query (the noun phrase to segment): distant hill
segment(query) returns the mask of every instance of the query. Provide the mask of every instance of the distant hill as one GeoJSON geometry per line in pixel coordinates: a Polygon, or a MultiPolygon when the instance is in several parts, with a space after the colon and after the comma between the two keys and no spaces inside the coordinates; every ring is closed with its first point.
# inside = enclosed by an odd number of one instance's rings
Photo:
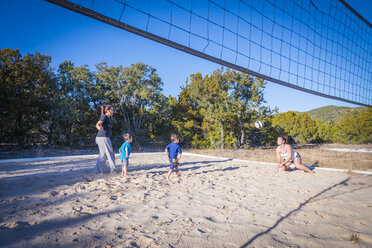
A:
{"type": "Polygon", "coordinates": [[[356,108],[342,107],[330,105],[331,106],[327,106],[311,110],[306,112],[308,114],[314,119],[316,120],[320,120],[324,122],[329,123],[335,122],[342,119],[348,113],[356,111],[358,112],[359,111],[364,108],[356,108]]]}

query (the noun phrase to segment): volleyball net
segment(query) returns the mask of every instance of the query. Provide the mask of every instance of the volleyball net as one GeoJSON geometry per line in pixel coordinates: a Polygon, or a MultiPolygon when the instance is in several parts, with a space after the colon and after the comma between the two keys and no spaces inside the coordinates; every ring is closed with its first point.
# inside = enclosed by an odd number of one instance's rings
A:
{"type": "Polygon", "coordinates": [[[279,84],[316,95],[364,106],[371,106],[372,76],[372,55],[371,24],[342,0],[175,0],[46,0],[55,4],[166,45],[245,73],[279,84]]]}

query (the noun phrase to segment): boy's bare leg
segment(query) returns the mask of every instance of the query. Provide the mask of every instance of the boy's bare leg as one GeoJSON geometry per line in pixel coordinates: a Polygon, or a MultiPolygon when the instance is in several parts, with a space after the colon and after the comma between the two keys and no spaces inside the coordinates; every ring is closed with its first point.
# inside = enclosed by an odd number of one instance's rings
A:
{"type": "Polygon", "coordinates": [[[127,173],[127,167],[125,164],[122,169],[122,172],[121,176],[124,177],[124,176],[129,179],[130,177],[127,173]]]}
{"type": "Polygon", "coordinates": [[[170,169],[166,178],[167,181],[169,179],[171,174],[172,174],[172,170],[170,169]]]}
{"type": "Polygon", "coordinates": [[[176,174],[179,176],[181,176],[181,173],[180,173],[177,165],[176,170],[176,174]]]}

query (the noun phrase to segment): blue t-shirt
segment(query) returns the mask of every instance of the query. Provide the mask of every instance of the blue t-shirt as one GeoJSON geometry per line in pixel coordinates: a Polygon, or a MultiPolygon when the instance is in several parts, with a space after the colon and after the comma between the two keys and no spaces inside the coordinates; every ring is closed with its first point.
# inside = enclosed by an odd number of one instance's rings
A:
{"type": "Polygon", "coordinates": [[[97,137],[110,137],[111,135],[112,124],[111,119],[106,115],[104,115],[100,117],[99,121],[102,121],[103,130],[99,130],[97,134],[97,137]]]}
{"type": "Polygon", "coordinates": [[[119,150],[121,152],[120,157],[121,160],[125,159],[129,159],[129,156],[131,152],[131,143],[127,142],[123,143],[119,150]],[[126,153],[125,148],[128,148],[128,158],[126,157],[126,153]]]}
{"type": "Polygon", "coordinates": [[[177,143],[171,143],[165,148],[168,150],[169,154],[169,158],[172,159],[176,159],[178,155],[178,154],[182,154],[182,151],[180,145],[177,143]]]}

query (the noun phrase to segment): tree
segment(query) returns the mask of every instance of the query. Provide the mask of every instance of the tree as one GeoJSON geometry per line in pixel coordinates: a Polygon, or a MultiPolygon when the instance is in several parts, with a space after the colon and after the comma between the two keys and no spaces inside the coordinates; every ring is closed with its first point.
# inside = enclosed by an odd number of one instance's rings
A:
{"type": "Polygon", "coordinates": [[[261,105],[263,102],[263,90],[265,83],[261,79],[256,79],[249,75],[228,70],[216,70],[210,75],[203,76],[199,73],[191,75],[191,82],[186,84],[186,87],[182,89],[179,100],[178,108],[178,112],[182,112],[182,116],[177,120],[173,122],[180,133],[186,136],[191,142],[193,147],[211,147],[224,149],[226,146],[230,148],[244,146],[248,140],[250,128],[252,121],[268,113],[267,108],[261,105]]]}
{"type": "Polygon", "coordinates": [[[164,96],[161,93],[163,84],[155,69],[143,63],[137,63],[125,68],[121,66],[117,67],[108,67],[106,63],[101,63],[96,66],[97,70],[96,76],[97,80],[106,84],[110,89],[104,93],[108,102],[113,104],[117,108],[115,119],[119,119],[120,129],[128,131],[135,135],[144,136],[146,133],[144,129],[146,123],[150,118],[151,111],[161,102],[164,96]]]}
{"type": "Polygon", "coordinates": [[[51,57],[39,54],[41,53],[29,54],[23,57],[17,49],[15,50],[5,48],[0,51],[0,78],[1,96],[0,109],[2,118],[0,122],[1,129],[7,131],[2,133],[1,137],[4,142],[16,142],[21,146],[31,143],[38,143],[42,142],[42,136],[43,126],[47,118],[47,114],[50,108],[49,98],[56,88],[56,83],[51,65],[51,57]]]}
{"type": "Polygon", "coordinates": [[[94,83],[94,74],[90,71],[86,65],[78,67],[75,67],[73,63],[69,61],[64,61],[59,65],[57,77],[58,81],[58,89],[53,95],[52,101],[53,105],[50,116],[49,129],[49,140],[51,144],[57,143],[63,145],[73,145],[76,140],[80,146],[82,143],[82,139],[95,131],[94,126],[95,121],[97,121],[98,112],[93,107],[93,98],[95,86],[94,83]]]}
{"type": "Polygon", "coordinates": [[[273,125],[282,128],[286,134],[292,137],[296,142],[303,143],[308,143],[313,142],[318,139],[317,133],[318,135],[318,123],[314,120],[306,113],[298,113],[290,111],[276,115],[273,119],[273,125]]]}
{"type": "Polygon", "coordinates": [[[337,131],[334,123],[332,122],[327,123],[328,121],[326,122],[318,121],[318,136],[320,139],[320,141],[330,143],[333,141],[333,138],[336,131],[337,131]]]}
{"type": "Polygon", "coordinates": [[[262,79],[256,78],[248,74],[227,70],[226,74],[226,79],[229,83],[229,102],[231,102],[230,111],[234,116],[234,121],[230,123],[230,127],[235,124],[233,131],[236,138],[236,143],[235,147],[243,147],[250,143],[261,143],[264,137],[263,132],[255,129],[252,124],[259,119],[264,120],[273,113],[270,109],[262,104],[265,103],[263,94],[266,83],[262,79]]]}
{"type": "Polygon", "coordinates": [[[171,134],[177,132],[171,122],[175,119],[175,112],[177,104],[177,98],[170,95],[168,97],[162,96],[159,102],[149,112],[149,120],[146,125],[149,135],[152,140],[157,140],[161,142],[168,142],[171,134]]]}
{"type": "MultiPolygon", "coordinates": [[[[200,112],[201,107],[197,99],[193,97],[191,87],[192,89],[193,85],[186,82],[186,86],[182,89],[177,103],[175,106],[174,114],[172,120],[172,124],[175,128],[182,138],[183,143],[187,146],[192,146],[197,148],[206,146],[203,143],[203,131],[201,127],[203,119],[203,117],[200,112]]],[[[191,76],[192,81],[196,81],[201,79],[201,74],[199,73],[191,76]]]]}
{"type": "Polygon", "coordinates": [[[350,143],[355,144],[372,143],[372,108],[365,108],[361,111],[353,111],[349,112],[347,116],[342,120],[335,125],[335,131],[333,134],[333,141],[339,143],[350,143]]]}

